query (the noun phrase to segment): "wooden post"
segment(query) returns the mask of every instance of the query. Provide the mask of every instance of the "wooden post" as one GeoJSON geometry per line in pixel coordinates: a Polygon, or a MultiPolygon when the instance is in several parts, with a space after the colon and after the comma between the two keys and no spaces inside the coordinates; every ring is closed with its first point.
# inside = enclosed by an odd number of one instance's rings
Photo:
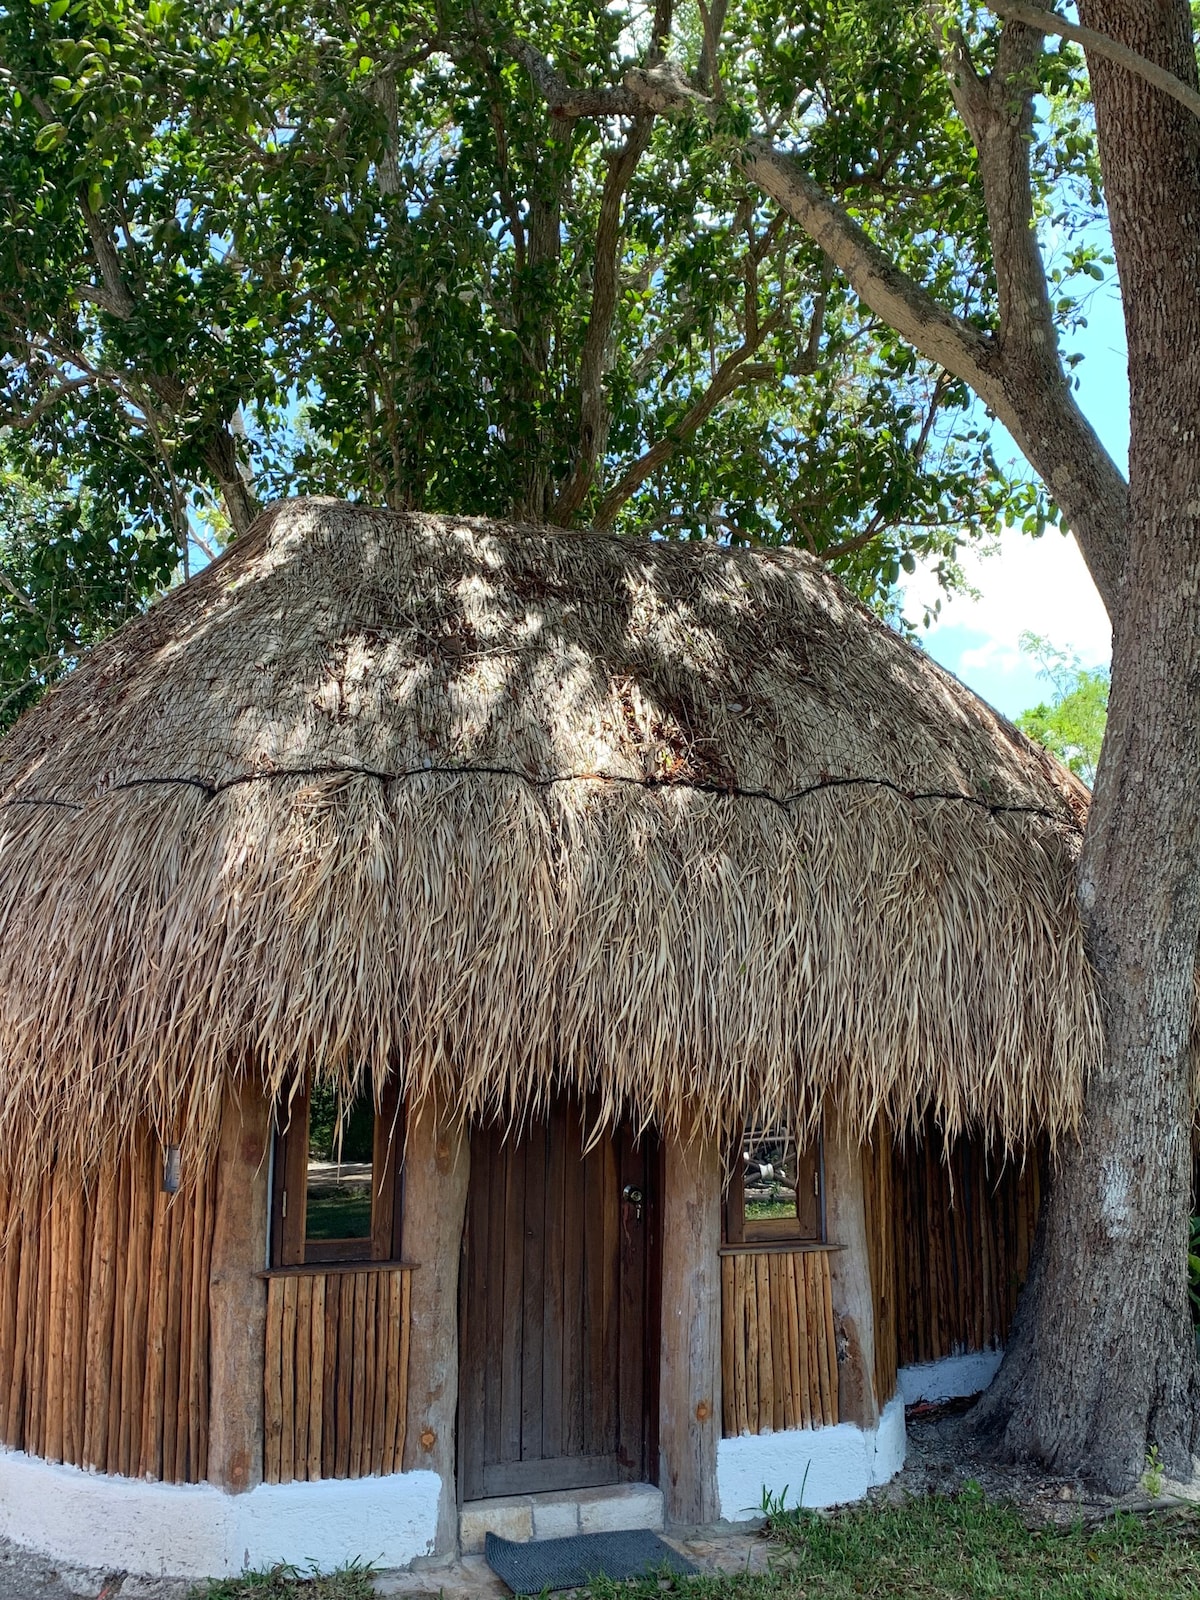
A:
{"type": "Polygon", "coordinates": [[[879,1406],[875,1391],[874,1317],[864,1187],[862,1144],[843,1128],[835,1115],[826,1112],[824,1146],[827,1235],[830,1245],[842,1247],[830,1250],[829,1261],[837,1353],[839,1420],[872,1429],[878,1424],[879,1406]]]}
{"type": "Polygon", "coordinates": [[[455,1432],[459,1379],[459,1270],[470,1167],[470,1139],[462,1122],[428,1101],[413,1116],[408,1126],[404,1153],[403,1218],[403,1256],[417,1267],[411,1275],[407,1408],[402,1461],[404,1470],[433,1470],[442,1481],[435,1551],[443,1554],[457,1549],[458,1533],[455,1432]]]}
{"type": "Polygon", "coordinates": [[[720,1150],[715,1139],[699,1137],[692,1142],[669,1138],[664,1146],[662,1210],[662,1327],[660,1401],[660,1480],[668,1523],[693,1526],[713,1522],[719,1515],[716,1473],[721,1414],[720,1150]]]}
{"type": "Polygon", "coordinates": [[[266,1263],[269,1141],[271,1134],[271,1108],[259,1085],[240,1079],[227,1087],[221,1117],[210,1274],[210,1417],[207,1480],[229,1492],[245,1492],[263,1481],[263,1411],[266,1284],[259,1276],[266,1263]]]}

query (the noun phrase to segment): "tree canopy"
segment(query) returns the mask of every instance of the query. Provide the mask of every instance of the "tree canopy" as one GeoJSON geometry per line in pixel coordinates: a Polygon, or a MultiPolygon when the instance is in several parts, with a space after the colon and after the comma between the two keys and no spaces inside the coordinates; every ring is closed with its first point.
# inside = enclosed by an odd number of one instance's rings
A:
{"type": "Polygon", "coordinates": [[[1051,697],[1024,711],[1016,719],[1017,728],[1044,746],[1090,786],[1094,782],[1106,725],[1110,675],[1106,668],[1086,669],[1075,656],[1054,647],[1049,640],[1028,632],[1022,636],[1022,647],[1038,661],[1052,688],[1051,697]]]}
{"type": "MultiPolygon", "coordinates": [[[[200,0],[17,0],[0,11],[0,458],[10,490],[0,531],[0,717],[14,709],[207,543],[248,526],[259,502],[291,493],[325,493],[409,507],[696,536],[800,543],[835,565],[866,599],[885,605],[901,570],[925,559],[952,583],[957,542],[1008,519],[1042,520],[1057,507],[1026,475],[998,462],[968,384],[913,350],[861,301],[822,247],[692,122],[603,101],[628,67],[671,59],[712,83],[714,14],[702,5],[612,5],[432,0],[400,10],[334,0],[253,0],[230,10],[200,0]],[[554,100],[590,89],[601,86],[590,116],[554,100]]],[[[780,28],[769,6],[731,6],[718,27],[731,126],[751,114],[801,141],[812,169],[908,272],[981,331],[996,323],[996,283],[972,144],[955,112],[921,5],[809,0],[780,28]]],[[[1063,235],[1056,314],[1064,324],[1081,315],[1070,285],[1100,271],[1079,222],[1096,178],[1076,81],[1064,63],[1051,77],[1052,107],[1036,146],[1039,205],[1063,235]]]]}

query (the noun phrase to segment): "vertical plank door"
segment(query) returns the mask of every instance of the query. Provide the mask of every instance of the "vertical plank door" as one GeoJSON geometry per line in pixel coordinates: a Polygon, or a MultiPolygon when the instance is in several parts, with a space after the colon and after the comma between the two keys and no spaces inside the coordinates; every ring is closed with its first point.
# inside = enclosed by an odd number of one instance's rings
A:
{"type": "Polygon", "coordinates": [[[464,1499],[646,1480],[654,1468],[657,1343],[654,1290],[657,1147],[647,1135],[638,1144],[625,1126],[584,1149],[589,1109],[564,1096],[546,1117],[514,1134],[497,1125],[474,1129],[460,1282],[461,1360],[458,1447],[460,1495],[464,1499]],[[627,1195],[636,1190],[643,1196],[640,1206],[627,1195]]]}

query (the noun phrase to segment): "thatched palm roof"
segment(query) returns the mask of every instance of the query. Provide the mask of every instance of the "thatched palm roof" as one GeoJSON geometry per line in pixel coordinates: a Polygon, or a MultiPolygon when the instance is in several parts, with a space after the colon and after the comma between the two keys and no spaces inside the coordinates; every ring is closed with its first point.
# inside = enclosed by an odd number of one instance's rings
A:
{"type": "Polygon", "coordinates": [[[1100,1033],[1070,887],[1083,795],[1072,779],[924,655],[887,630],[806,555],[655,542],[301,501],[274,508],[221,559],[97,649],[0,744],[0,1148],[96,1150],[144,1113],[177,1142],[209,1137],[226,1073],[252,1071],[276,1089],[305,1067],[344,1077],[398,1072],[417,1093],[444,1086],[473,1107],[520,1108],[563,1082],[594,1086],[643,1117],[805,1103],[832,1092],[864,1127],[882,1107],[899,1123],[935,1108],[950,1129],[977,1122],[1009,1142],[1071,1124],[1100,1033]]]}

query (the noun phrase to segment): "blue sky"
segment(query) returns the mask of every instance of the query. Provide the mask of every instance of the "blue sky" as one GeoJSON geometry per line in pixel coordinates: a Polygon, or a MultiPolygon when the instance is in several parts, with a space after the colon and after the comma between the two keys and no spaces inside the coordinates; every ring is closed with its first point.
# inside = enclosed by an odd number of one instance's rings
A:
{"type": "MultiPolygon", "coordinates": [[[[1046,697],[1048,687],[1034,663],[1019,649],[1018,639],[1024,629],[1048,637],[1057,648],[1073,651],[1086,667],[1108,664],[1110,639],[1107,617],[1073,539],[1051,531],[1038,541],[1015,531],[1006,531],[992,556],[971,555],[963,562],[978,599],[963,595],[944,602],[940,617],[922,637],[926,650],[1003,713],[1012,716],[1046,697]]],[[[1065,344],[1085,357],[1076,369],[1079,402],[1107,448],[1124,470],[1128,454],[1128,392],[1124,327],[1114,269],[1108,268],[1109,278],[1095,290],[1087,310],[1088,326],[1065,344]]],[[[936,594],[936,583],[920,572],[907,583],[910,615],[936,594]]],[[[1006,430],[997,427],[996,447],[999,458],[1020,457],[1006,430]]]]}

